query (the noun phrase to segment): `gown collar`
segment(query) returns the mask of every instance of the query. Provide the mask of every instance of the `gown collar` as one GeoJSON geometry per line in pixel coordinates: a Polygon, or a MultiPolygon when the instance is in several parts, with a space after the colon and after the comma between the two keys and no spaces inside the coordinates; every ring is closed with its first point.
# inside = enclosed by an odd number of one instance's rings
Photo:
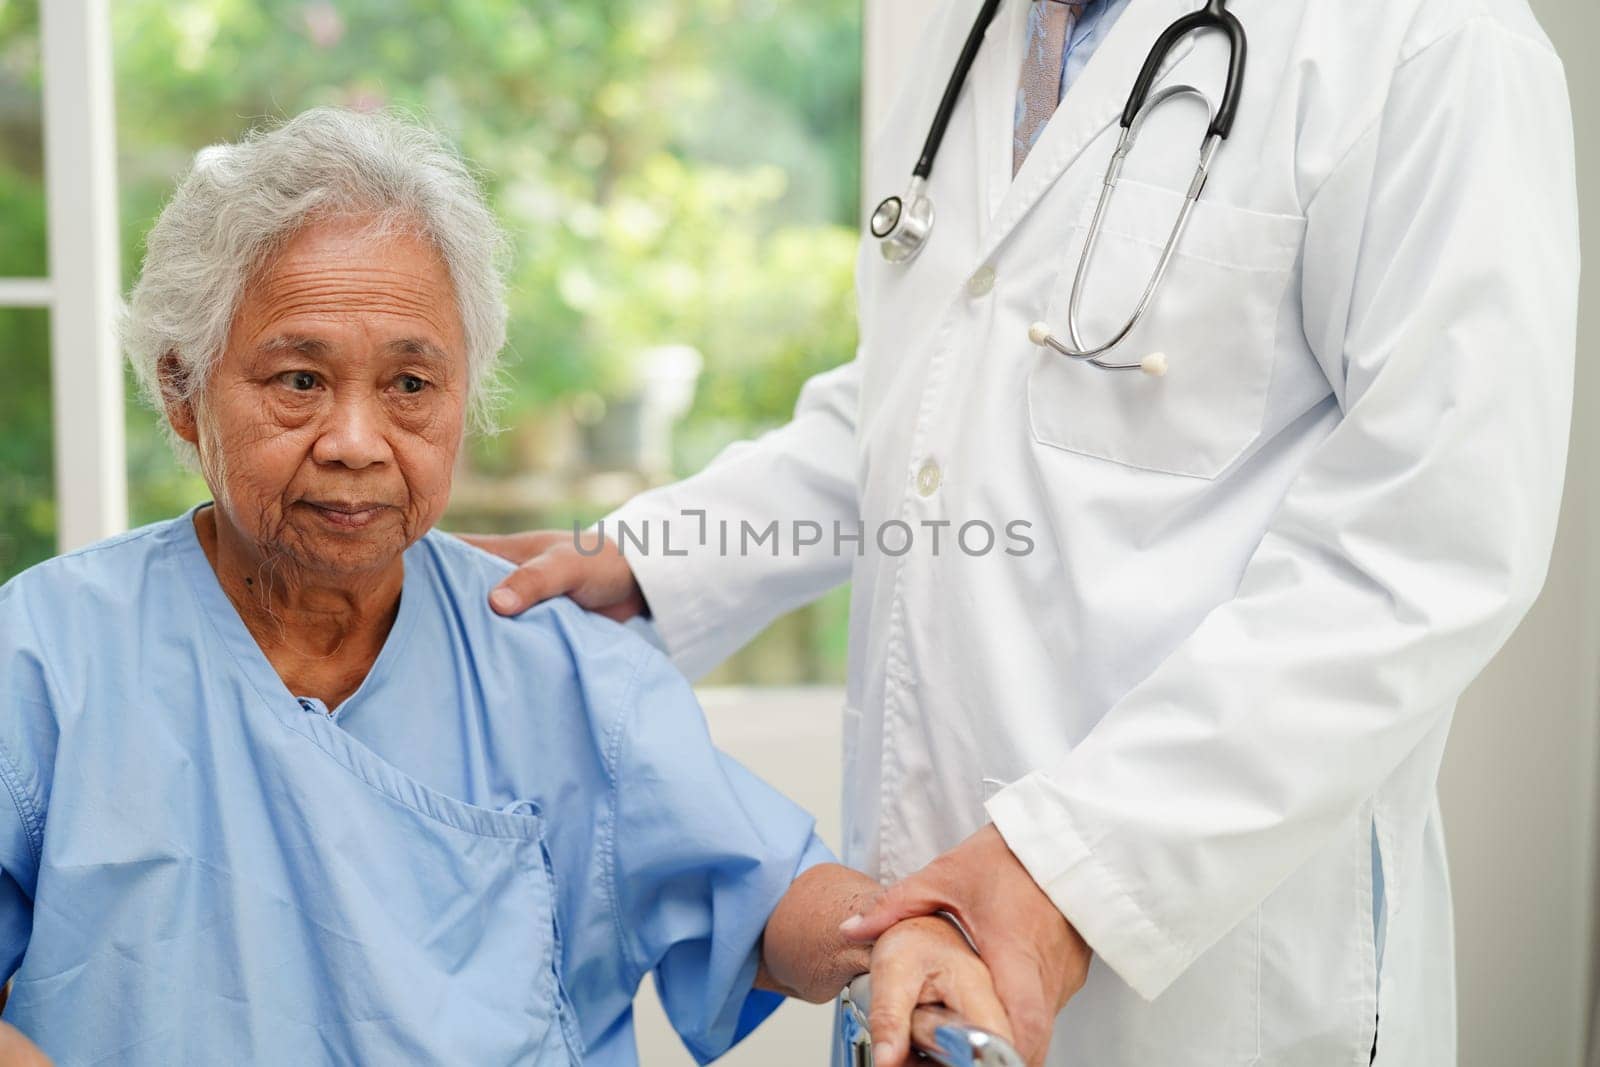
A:
{"type": "MultiPolygon", "coordinates": [[[[209,502],[195,506],[178,521],[176,533],[181,564],[199,602],[199,606],[234,659],[263,699],[280,714],[306,715],[301,695],[290,692],[256,641],[222,587],[201,545],[194,521],[200,510],[213,504],[209,502]]],[[[413,556],[415,545],[405,551],[403,584],[396,618],[377,658],[356,691],[343,701],[329,718],[341,718],[372,697],[402,655],[422,604],[422,561],[413,556]]]]}

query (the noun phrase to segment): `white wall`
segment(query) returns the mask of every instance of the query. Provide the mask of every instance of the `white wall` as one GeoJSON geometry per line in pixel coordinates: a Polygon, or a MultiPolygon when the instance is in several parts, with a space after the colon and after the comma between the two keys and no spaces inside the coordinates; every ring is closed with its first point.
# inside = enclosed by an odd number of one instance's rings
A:
{"type": "MultiPolygon", "coordinates": [[[[1462,1067],[1500,1067],[1507,1064],[1559,1067],[1582,1065],[1588,1030],[1600,1025],[1596,1010],[1600,897],[1596,879],[1600,821],[1597,817],[1597,763],[1600,759],[1600,567],[1600,501],[1595,472],[1600,453],[1600,378],[1592,357],[1600,337],[1600,289],[1591,270],[1583,284],[1573,442],[1561,525],[1547,588],[1521,629],[1460,704],[1441,780],[1456,907],[1462,1067]]],[[[1596,182],[1600,135],[1600,82],[1588,50],[1600,34],[1600,11],[1592,0],[1531,0],[1531,5],[1565,59],[1576,118],[1581,205],[1587,249],[1600,248],[1600,186],[1596,182]]],[[[1600,1067],[1599,1033],[1589,1054],[1590,1067],[1600,1067]]]]}

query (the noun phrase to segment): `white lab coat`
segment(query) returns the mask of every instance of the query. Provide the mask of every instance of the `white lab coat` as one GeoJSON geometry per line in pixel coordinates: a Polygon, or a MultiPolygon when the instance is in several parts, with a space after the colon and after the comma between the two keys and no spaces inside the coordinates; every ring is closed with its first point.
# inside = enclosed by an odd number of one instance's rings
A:
{"type": "MultiPolygon", "coordinates": [[[[930,185],[939,212],[931,243],[908,268],[883,262],[869,239],[860,258],[861,349],[852,363],[811,380],[790,423],[755,442],[731,447],[701,475],[637,499],[619,514],[635,526],[703,508],[713,536],[687,554],[631,556],[664,640],[683,668],[696,674],[720,660],[769,620],[848,578],[853,581],[848,707],[844,710],[847,861],[886,879],[904,876],[991,819],[1097,955],[1086,987],[1056,1026],[1051,1064],[1087,1067],[1367,1064],[1379,1016],[1378,1062],[1389,1067],[1454,1063],[1452,915],[1434,782],[1457,696],[1500,647],[1542,586],[1558,510],[1568,428],[1579,274],[1571,120],[1561,65],[1522,0],[1232,0],[1249,36],[1249,68],[1233,136],[1220,153],[1164,289],[1127,350],[1170,360],[1165,379],[1100,371],[1034,348],[1029,324],[1045,318],[1059,330],[1086,223],[1137,67],[1160,31],[1195,0],[1134,0],[1087,65],[1014,181],[1010,173],[1013,98],[1023,44],[1024,0],[1006,0],[960,101],[930,185]],[[815,521],[828,531],[822,546],[718,552],[716,524],[815,521]],[[865,552],[834,555],[831,524],[866,523],[865,552]],[[903,555],[878,550],[874,533],[899,519],[917,535],[903,555]],[[954,545],[961,524],[980,519],[998,531],[996,550],[983,555],[981,527],[954,545]],[[1005,524],[1026,520],[1027,554],[1005,524]]],[[[1115,202],[1084,302],[1091,339],[1117,326],[1139,294],[1188,183],[1204,123],[1199,107],[1180,103],[1151,119],[1115,202]]],[[[872,197],[900,192],[977,4],[945,0],[930,13],[924,57],[866,156],[872,197]]],[[[1189,81],[1218,93],[1227,50],[1208,34],[1181,49],[1161,82],[1189,81]]],[[[691,542],[698,516],[674,526],[674,552],[691,542]]]]}

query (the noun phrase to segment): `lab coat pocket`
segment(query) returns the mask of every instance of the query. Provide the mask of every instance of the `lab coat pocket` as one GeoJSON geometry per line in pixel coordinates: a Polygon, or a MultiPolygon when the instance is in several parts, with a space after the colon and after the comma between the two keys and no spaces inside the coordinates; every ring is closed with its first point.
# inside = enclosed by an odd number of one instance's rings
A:
{"type": "MultiPolygon", "coordinates": [[[[1138,324],[1106,359],[1133,363],[1156,351],[1165,354],[1169,370],[1163,378],[1131,370],[1106,370],[1041,347],[1036,349],[1027,387],[1032,435],[1042,444],[1142,469],[1207,479],[1220,475],[1260,434],[1275,355],[1278,312],[1295,270],[1306,224],[1302,217],[1262,213],[1217,203],[1201,195],[1163,281],[1138,324]]],[[[1181,192],[1124,179],[1113,193],[1084,283],[1078,327],[1086,347],[1102,343],[1122,328],[1153,275],[1184,198],[1181,192]]],[[[1074,281],[1095,205],[1091,198],[1074,229],[1043,319],[1058,336],[1068,337],[1067,315],[1074,281]]]]}

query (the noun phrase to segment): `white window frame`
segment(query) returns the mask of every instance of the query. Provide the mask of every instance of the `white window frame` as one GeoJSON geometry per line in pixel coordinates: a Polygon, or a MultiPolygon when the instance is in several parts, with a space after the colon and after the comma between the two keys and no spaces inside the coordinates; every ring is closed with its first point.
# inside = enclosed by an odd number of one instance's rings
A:
{"type": "Polygon", "coordinates": [[[123,371],[115,330],[120,306],[113,79],[107,0],[39,0],[49,277],[0,279],[0,307],[44,308],[49,311],[57,546],[65,552],[122,531],[127,525],[123,371]]]}

